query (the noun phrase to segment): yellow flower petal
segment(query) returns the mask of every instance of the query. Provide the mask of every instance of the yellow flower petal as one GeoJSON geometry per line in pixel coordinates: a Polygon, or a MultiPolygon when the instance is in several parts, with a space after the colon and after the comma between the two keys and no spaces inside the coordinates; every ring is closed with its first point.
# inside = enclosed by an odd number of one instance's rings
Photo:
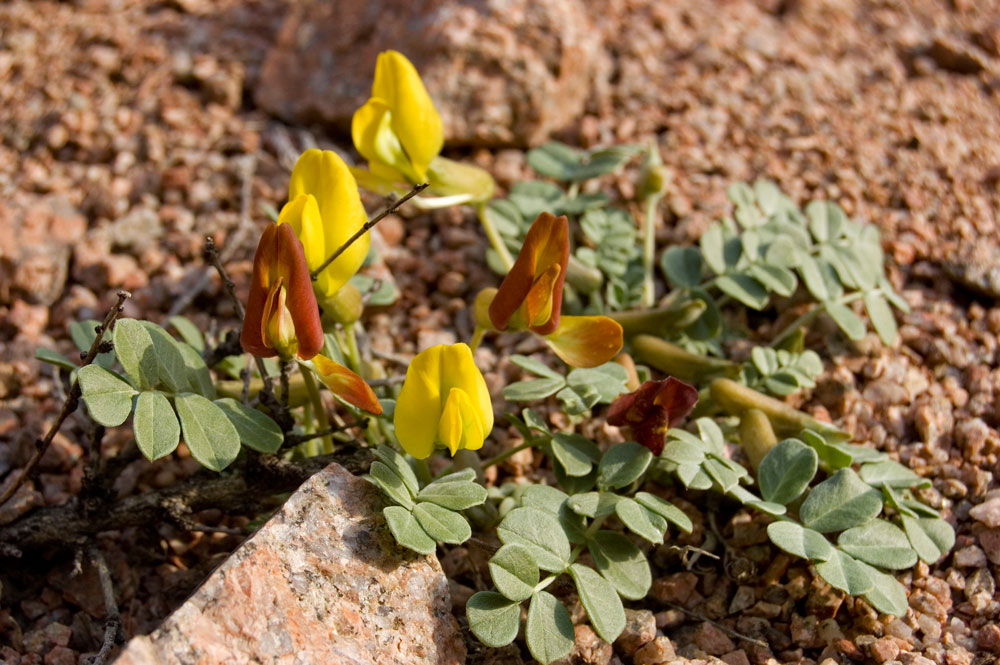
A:
{"type": "MultiPolygon", "coordinates": [[[[311,149],[302,153],[294,168],[289,183],[289,200],[293,202],[301,195],[312,195],[315,199],[322,225],[322,263],[366,223],[367,217],[358,192],[357,184],[343,160],[334,152],[311,149]]],[[[322,273],[315,286],[321,298],[330,297],[357,272],[369,252],[370,239],[367,233],[356,241],[322,273]]],[[[312,247],[306,247],[307,257],[317,250],[312,247]]],[[[308,240],[302,238],[304,246],[308,240]]]]}
{"type": "Polygon", "coordinates": [[[384,100],[391,112],[391,127],[409,158],[418,181],[423,183],[427,178],[427,169],[431,161],[442,150],[444,139],[442,121],[416,69],[406,57],[397,51],[389,50],[379,54],[376,64],[372,94],[373,98],[384,100]]]}
{"type": "Polygon", "coordinates": [[[621,349],[623,342],[623,332],[619,323],[605,316],[563,316],[555,332],[545,337],[547,344],[566,363],[575,367],[595,367],[611,360],[621,349]]]}
{"type": "Polygon", "coordinates": [[[477,450],[482,447],[485,438],[480,421],[476,413],[476,409],[467,393],[457,388],[452,388],[448,396],[438,425],[439,439],[446,446],[453,456],[459,449],[477,450]]]}

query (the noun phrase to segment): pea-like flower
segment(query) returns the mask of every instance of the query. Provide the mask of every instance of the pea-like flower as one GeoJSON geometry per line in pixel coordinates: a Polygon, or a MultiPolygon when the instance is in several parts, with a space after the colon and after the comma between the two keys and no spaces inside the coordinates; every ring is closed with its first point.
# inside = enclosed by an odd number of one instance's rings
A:
{"type": "Polygon", "coordinates": [[[263,232],[254,257],[252,281],[241,336],[241,343],[244,349],[259,357],[279,357],[283,360],[291,360],[296,354],[305,361],[316,355],[323,346],[324,338],[317,305],[302,245],[290,226],[269,224],[263,232]]]}
{"type": "Polygon", "coordinates": [[[493,428],[494,418],[492,404],[484,378],[474,362],[471,350],[465,343],[449,345],[436,345],[421,352],[410,362],[404,383],[395,406],[394,422],[397,438],[404,449],[416,458],[423,459],[429,457],[438,443],[447,447],[453,456],[460,449],[478,450],[493,428]]]}
{"type": "Polygon", "coordinates": [[[622,347],[623,331],[617,322],[605,316],[561,316],[560,312],[569,254],[569,225],[566,217],[543,212],[535,220],[529,230],[516,260],[490,302],[488,311],[490,321],[496,330],[515,332],[529,330],[544,337],[552,350],[568,364],[578,367],[592,367],[611,360],[622,347]]]}
{"type": "Polygon", "coordinates": [[[444,142],[442,121],[416,69],[404,55],[396,51],[390,50],[378,54],[371,97],[352,117],[352,137],[356,148],[368,162],[371,174],[382,180],[415,184],[427,182],[429,162],[440,153],[444,142]]]}
{"type": "Polygon", "coordinates": [[[269,224],[263,232],[254,257],[252,281],[241,336],[241,344],[245,350],[259,357],[277,357],[286,362],[297,356],[304,361],[311,359],[324,382],[332,392],[349,403],[373,414],[381,413],[382,407],[370,386],[359,376],[347,368],[319,353],[325,342],[317,304],[302,245],[289,224],[269,224]]]}
{"type": "MultiPolygon", "coordinates": [[[[279,225],[289,225],[304,247],[305,257],[309,270],[315,271],[367,222],[367,215],[361,202],[356,181],[345,163],[335,152],[309,149],[300,156],[292,172],[289,185],[289,202],[282,208],[278,221],[279,225]]],[[[313,287],[320,302],[327,302],[360,268],[369,251],[370,237],[366,232],[318,275],[313,287]]]]}
{"type": "Polygon", "coordinates": [[[659,455],[663,450],[668,429],[676,426],[692,411],[698,400],[698,391],[692,386],[673,377],[658,381],[646,381],[635,391],[618,397],[611,406],[607,418],[608,424],[620,427],[628,427],[636,440],[651,451],[655,455],[659,455]]]}

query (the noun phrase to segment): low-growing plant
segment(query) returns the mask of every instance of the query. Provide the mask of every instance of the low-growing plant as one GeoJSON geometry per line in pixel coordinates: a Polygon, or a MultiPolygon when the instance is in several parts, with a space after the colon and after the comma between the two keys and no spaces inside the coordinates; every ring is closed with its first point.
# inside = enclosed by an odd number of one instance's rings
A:
{"type": "Polygon", "coordinates": [[[865,600],[882,613],[904,615],[907,593],[891,572],[938,560],[954,543],[954,532],[940,514],[916,498],[927,482],[896,461],[778,399],[814,387],[824,365],[820,354],[805,347],[807,324],[824,313],[852,340],[866,334],[865,320],[851,305],[859,300],[880,339],[890,345],[898,334],[891,307],[908,308],[886,279],[878,231],[829,201],[811,201],[802,211],[770,181],[731,185],[732,216],[710,225],[695,247],[673,246],[654,256],[658,204],[668,188],[656,147],[620,146],[585,151],[553,142],[528,152],[528,162],[544,179],[514,183],[505,199],[492,199],[493,181],[483,170],[443,158],[441,121],[413,66],[400,53],[380,54],[371,99],[354,116],[353,138],[369,169],[350,168],[332,151],[307,150],[291,173],[288,202],[260,237],[245,311],[216,255],[210,255],[243,318],[240,336],[208,336],[184,316],[170,318],[166,327],[129,318],[73,323],[70,335],[85,357],[82,366],[52,351],[39,350],[37,357],[62,369],[94,421],[109,428],[131,421],[138,450],[150,461],[172,454],[182,439],[194,458],[208,469],[221,472],[242,456],[275,455],[291,458],[334,452],[353,427],[374,452],[367,478],[385,497],[384,519],[399,545],[424,555],[468,540],[475,531],[494,533],[501,544],[488,561],[493,589],[479,589],[466,605],[469,629],[485,645],[510,644],[522,631],[532,657],[545,664],[569,655],[575,637],[562,578],[569,581],[597,635],[612,643],[625,628],[625,603],[643,600],[653,583],[651,566],[637,541],[664,544],[672,528],[692,532],[692,518],[664,497],[664,486],[715,492],[771,520],[766,533],[776,548],[809,561],[830,586],[865,600]],[[425,208],[473,204],[491,244],[484,260],[504,279],[469,303],[476,328],[468,344],[436,345],[412,358],[401,386],[360,341],[364,303],[391,305],[395,294],[358,272],[371,252],[367,231],[408,199],[425,208]],[[496,408],[472,353],[490,333],[535,335],[563,362],[517,354],[509,359],[529,376],[502,387],[505,401],[541,405],[502,414],[521,442],[484,461],[478,454],[493,429],[496,408]],[[643,154],[637,204],[647,212],[642,225],[600,189],[600,180],[643,154]],[[778,299],[803,312],[764,344],[760,335],[734,325],[726,310],[768,311],[778,299]],[[543,470],[520,483],[485,484],[483,472],[527,448],[541,453],[543,470]],[[403,196],[370,221],[363,212],[355,179],[373,192],[403,196]],[[584,436],[574,425],[603,419],[627,437],[613,446],[584,436]],[[435,476],[427,460],[444,449],[454,458],[435,476]],[[658,298],[657,264],[671,290],[658,298]],[[322,388],[333,394],[338,408],[330,410],[322,388]]]}

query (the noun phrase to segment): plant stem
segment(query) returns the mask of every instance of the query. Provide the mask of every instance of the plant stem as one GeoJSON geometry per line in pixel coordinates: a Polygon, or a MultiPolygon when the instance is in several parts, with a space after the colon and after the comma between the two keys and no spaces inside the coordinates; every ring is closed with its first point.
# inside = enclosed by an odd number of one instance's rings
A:
{"type": "Polygon", "coordinates": [[[472,337],[469,344],[471,350],[475,352],[482,340],[487,330],[477,325],[475,329],[472,337]]]}
{"type": "MultiPolygon", "coordinates": [[[[304,366],[300,362],[300,372],[303,377],[303,381],[309,395],[320,431],[328,430],[330,426],[325,406],[317,384],[309,368],[304,366]]],[[[321,439],[324,454],[332,454],[334,451],[334,446],[332,438],[328,435],[324,435],[321,439]]]]}
{"type": "MultiPolygon", "coordinates": [[[[778,345],[783,339],[799,328],[809,323],[821,313],[825,310],[822,304],[815,304],[806,312],[797,318],[778,333],[772,340],[769,346],[774,347],[778,345]]],[[[865,292],[858,291],[843,296],[831,302],[843,305],[848,304],[863,297],[865,292]]],[[[882,293],[881,289],[875,289],[867,293],[874,293],[878,294],[882,293]]]]}
{"type": "Polygon", "coordinates": [[[352,370],[361,376],[361,358],[357,343],[356,329],[355,324],[350,324],[345,326],[344,333],[346,341],[348,360],[352,370]]]}
{"type": "Polygon", "coordinates": [[[656,213],[661,197],[656,195],[646,197],[646,217],[644,231],[643,262],[644,272],[642,295],[642,305],[647,308],[653,307],[655,303],[655,287],[654,276],[655,254],[655,229],[656,213]]]}
{"type": "Polygon", "coordinates": [[[286,361],[282,360],[280,363],[280,374],[281,398],[281,406],[287,411],[289,407],[290,391],[289,372],[292,364],[291,361],[286,361]]]}
{"type": "Polygon", "coordinates": [[[415,460],[415,472],[421,484],[422,485],[426,485],[432,482],[433,478],[426,458],[415,460]]]}
{"type": "Polygon", "coordinates": [[[485,469],[500,463],[522,450],[533,446],[535,442],[528,440],[489,459],[482,463],[482,468],[485,469]]]}
{"type": "Polygon", "coordinates": [[[484,203],[477,206],[477,213],[484,230],[491,245],[499,256],[502,263],[507,271],[511,269],[514,263],[514,259],[506,246],[502,237],[490,218],[486,211],[487,205],[484,203]]]}

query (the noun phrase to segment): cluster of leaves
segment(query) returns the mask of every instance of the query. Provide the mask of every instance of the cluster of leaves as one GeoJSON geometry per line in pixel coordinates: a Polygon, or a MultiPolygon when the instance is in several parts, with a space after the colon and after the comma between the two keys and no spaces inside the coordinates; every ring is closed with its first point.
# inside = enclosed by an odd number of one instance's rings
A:
{"type": "MultiPolygon", "coordinates": [[[[163,328],[151,322],[132,319],[119,319],[113,330],[111,350],[99,354],[92,365],[78,367],[68,359],[51,351],[39,351],[39,358],[72,371],[79,382],[82,398],[94,420],[104,426],[120,426],[133,414],[133,431],[138,448],[150,461],[166,456],[176,449],[182,437],[195,459],[209,469],[220,471],[236,459],[243,445],[261,452],[274,453],[283,443],[283,434],[275,422],[264,414],[231,398],[218,398],[211,375],[200,353],[204,346],[200,333],[187,319],[176,317],[171,323],[187,341],[177,340],[163,328]]],[[[96,320],[71,325],[71,336],[81,352],[89,347],[95,336],[96,320]]]]}
{"type": "Polygon", "coordinates": [[[641,550],[623,533],[601,527],[614,515],[626,529],[652,543],[662,543],[670,523],[689,533],[693,527],[689,518],[677,507],[652,493],[637,491],[655,459],[647,449],[632,441],[615,445],[602,454],[594,443],[576,434],[551,433],[531,411],[525,411],[525,421],[514,420],[519,429],[539,431],[539,445],[562,470],[556,475],[581,481],[567,493],[555,487],[541,485],[505,486],[494,491],[503,518],[496,530],[502,546],[490,560],[489,569],[496,591],[479,591],[466,604],[471,631],[487,646],[502,646],[514,640],[521,626],[521,603],[529,603],[524,633],[529,651],[542,664],[566,657],[574,644],[574,625],[564,604],[545,589],[564,574],[572,581],[594,631],[603,639],[612,643],[626,626],[623,600],[638,600],[646,596],[652,581],[651,568],[641,550]],[[579,562],[582,554],[589,553],[593,566],[579,562]]]}
{"type": "MultiPolygon", "coordinates": [[[[568,190],[552,182],[537,180],[521,181],[513,185],[507,198],[490,201],[485,211],[511,251],[518,252],[532,221],[542,212],[566,216],[579,221],[582,243],[573,251],[573,264],[570,269],[570,283],[591,294],[596,307],[600,309],[600,287],[604,282],[603,301],[610,309],[619,310],[635,307],[640,301],[643,270],[635,221],[626,210],[608,206],[609,198],[601,192],[580,193],[581,183],[614,172],[641,150],[641,146],[618,146],[583,151],[558,142],[552,142],[529,151],[527,158],[529,165],[541,175],[567,185],[568,190]],[[596,279],[574,279],[573,271],[582,267],[594,274],[596,279]]],[[[496,252],[490,248],[487,254],[488,264],[501,275],[506,272],[496,252]]]]}
{"type": "Polygon", "coordinates": [[[790,395],[800,390],[815,387],[815,379],[823,372],[823,363],[816,351],[808,350],[798,352],[762,346],[753,347],[749,360],[743,364],[739,378],[741,383],[759,390],[763,389],[772,394],[782,396],[790,395]]]}
{"type": "Polygon", "coordinates": [[[734,463],[723,458],[723,435],[711,419],[698,419],[699,437],[682,430],[671,430],[661,458],[661,466],[692,489],[714,489],[777,518],[766,530],[771,541],[780,549],[814,563],[817,573],[832,586],[855,596],[862,596],[879,611],[902,617],[908,608],[905,588],[888,571],[912,567],[919,559],[932,564],[954,545],[954,531],[938,512],[913,498],[913,490],[930,484],[883,453],[866,447],[835,441],[809,429],[776,444],[761,461],[757,481],[760,497],[738,484],[749,481],[749,474],[732,468],[734,463]],[[821,470],[825,477],[820,483],[812,484],[821,470]]]}
{"type": "Polygon", "coordinates": [[[876,226],[849,219],[835,202],[812,200],[802,211],[769,180],[757,180],[753,186],[736,182],[727,192],[735,207],[734,216],[715,223],[701,236],[698,247],[671,247],[661,255],[661,265],[668,282],[676,289],[685,291],[685,298],[703,300],[708,307],[702,317],[683,332],[682,338],[696,341],[717,340],[724,332],[716,292],[755,310],[765,309],[773,295],[791,297],[802,283],[818,304],[812,313],[826,312],[850,339],[858,339],[866,333],[865,323],[847,304],[862,299],[873,327],[886,345],[894,342],[898,330],[889,304],[905,312],[909,305],[892,289],[885,275],[879,234],[876,226]]]}
{"type": "Polygon", "coordinates": [[[365,478],[379,488],[393,504],[385,507],[383,512],[390,530],[398,543],[421,554],[429,554],[435,551],[437,543],[461,544],[471,536],[471,528],[467,519],[460,511],[481,505],[487,498],[487,490],[476,482],[475,470],[465,469],[441,477],[421,488],[417,476],[404,456],[389,446],[383,445],[375,449],[376,458],[365,478]]]}
{"type": "Polygon", "coordinates": [[[503,396],[506,400],[520,402],[540,400],[554,395],[558,398],[566,414],[575,415],[583,413],[597,404],[609,404],[617,397],[626,392],[627,372],[621,365],[611,362],[592,368],[580,368],[574,369],[564,376],[541,362],[530,357],[521,355],[513,355],[510,360],[523,369],[540,377],[508,384],[503,391],[503,396]]]}

